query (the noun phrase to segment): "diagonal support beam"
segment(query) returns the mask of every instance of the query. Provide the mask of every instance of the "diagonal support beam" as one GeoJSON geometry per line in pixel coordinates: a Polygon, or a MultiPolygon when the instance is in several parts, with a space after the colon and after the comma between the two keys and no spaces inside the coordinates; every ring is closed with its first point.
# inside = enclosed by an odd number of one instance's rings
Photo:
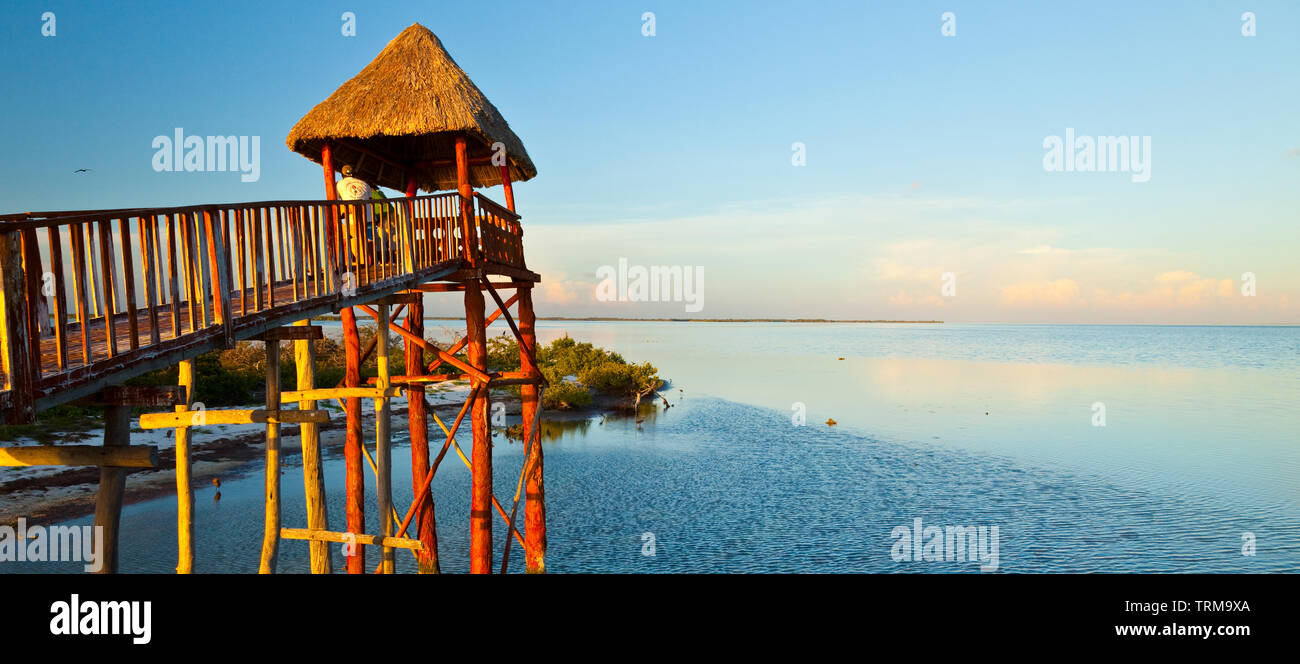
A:
{"type": "MultiPolygon", "coordinates": [[[[424,486],[416,492],[416,496],[398,528],[394,533],[394,537],[403,537],[413,517],[417,513],[429,492],[428,490],[435,473],[437,465],[435,461],[434,466],[426,476],[424,486]]],[[[459,412],[450,431],[447,431],[447,440],[444,444],[443,451],[453,442],[456,433],[471,405],[475,400],[480,389],[486,389],[485,384],[476,384],[471,390],[466,401],[459,412]]],[[[382,565],[374,570],[378,573],[382,569],[382,565]]],[[[439,462],[443,455],[439,454],[439,462]]]]}
{"type": "MultiPolygon", "coordinates": [[[[468,337],[464,337],[446,351],[453,355],[463,350],[468,343],[468,337]]],[[[485,320],[485,328],[491,325],[496,319],[502,315],[504,308],[499,308],[485,320]]],[[[433,362],[427,367],[427,371],[431,372],[444,362],[441,358],[433,362]]],[[[505,301],[505,308],[513,305],[518,299],[519,295],[517,293],[505,301]]]]}
{"type": "MultiPolygon", "coordinates": [[[[453,354],[439,348],[432,343],[412,333],[394,321],[390,321],[389,328],[424,349],[437,355],[440,362],[445,362],[463,371],[479,381],[491,380],[488,374],[457,358],[453,354]]],[[[358,307],[378,319],[378,314],[372,309],[363,305],[358,307]]]]}
{"type": "MultiPolygon", "coordinates": [[[[465,465],[472,473],[473,467],[472,463],[468,458],[455,440],[453,439],[449,441],[451,446],[454,446],[459,457],[465,465]]],[[[503,520],[509,520],[503,507],[495,495],[491,495],[491,502],[503,520]]],[[[448,444],[444,445],[430,472],[434,473],[448,449],[448,444]]],[[[437,416],[436,413],[430,412],[437,424],[446,432],[447,430],[445,426],[437,416]]],[[[521,546],[525,545],[522,536],[515,530],[515,536],[519,541],[521,546]]]]}
{"type": "MultiPolygon", "coordinates": [[[[492,298],[498,304],[499,310],[504,316],[521,348],[528,350],[524,355],[528,360],[531,366],[529,368],[535,377],[543,377],[536,363],[536,349],[527,345],[518,327],[508,311],[508,307],[502,300],[489,280],[484,276],[481,280],[492,298]]],[[[546,386],[546,380],[542,378],[540,385],[546,386]]]]}

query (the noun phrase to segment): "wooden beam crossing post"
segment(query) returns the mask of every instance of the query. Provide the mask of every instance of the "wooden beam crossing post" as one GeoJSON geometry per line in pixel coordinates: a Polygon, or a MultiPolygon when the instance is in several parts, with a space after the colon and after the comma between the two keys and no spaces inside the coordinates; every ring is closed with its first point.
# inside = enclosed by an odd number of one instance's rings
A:
{"type": "MultiPolygon", "coordinates": [[[[545,573],[545,555],[547,547],[545,497],[543,477],[543,462],[540,432],[534,431],[535,419],[539,410],[538,387],[534,384],[520,385],[522,405],[523,438],[526,449],[535,434],[538,438],[531,448],[531,465],[527,459],[523,468],[530,469],[526,478],[525,499],[525,552],[527,573],[545,573]]],[[[521,369],[527,371],[536,365],[535,315],[531,295],[531,287],[521,287],[518,291],[518,323],[520,338],[521,369]]]]}
{"type": "MultiPolygon", "coordinates": [[[[328,514],[318,425],[314,423],[302,423],[300,427],[307,522],[309,530],[328,530],[328,514]]],[[[310,339],[295,340],[295,361],[298,391],[314,389],[314,341],[310,339]]],[[[332,570],[332,557],[328,542],[312,540],[309,544],[311,573],[316,574],[329,574],[332,570]]],[[[316,406],[316,400],[299,400],[299,410],[313,410],[316,406]]],[[[296,326],[310,326],[310,319],[296,322],[296,326]]]]}
{"type": "MultiPolygon", "coordinates": [[[[476,392],[470,410],[473,439],[472,456],[472,485],[470,515],[470,573],[491,574],[492,552],[492,462],[488,391],[485,386],[476,392]]],[[[469,365],[485,371],[487,358],[484,315],[484,300],[477,281],[467,282],[464,296],[467,331],[469,365]]]]}
{"type": "MultiPolygon", "coordinates": [[[[120,518],[125,486],[126,474],[122,468],[101,466],[94,522],[95,527],[101,529],[103,548],[99,553],[101,564],[99,573],[118,573],[118,550],[120,518]]],[[[104,410],[105,433],[103,443],[105,447],[126,446],[130,444],[130,431],[131,409],[130,405],[109,405],[104,410]]]]}
{"type": "MultiPolygon", "coordinates": [[[[266,430],[265,521],[264,532],[259,569],[259,574],[273,574],[276,570],[281,524],[280,440],[280,425],[278,421],[268,421],[266,430]]],[[[280,386],[279,341],[272,338],[264,339],[266,358],[266,406],[268,411],[280,411],[280,386]]]]}
{"type": "Polygon", "coordinates": [[[156,446],[134,445],[130,446],[74,445],[33,445],[29,446],[0,446],[0,466],[106,466],[126,468],[157,468],[158,456],[156,446]]]}
{"type": "MultiPolygon", "coordinates": [[[[194,553],[193,543],[194,535],[193,511],[194,507],[194,492],[192,484],[192,454],[190,444],[189,427],[177,427],[174,432],[175,452],[175,469],[177,488],[178,560],[176,570],[178,574],[189,574],[193,573],[194,553]]],[[[178,366],[178,383],[184,390],[183,403],[175,406],[175,412],[187,412],[194,403],[195,374],[193,360],[182,360],[178,366]]]]}
{"type": "MultiPolygon", "coordinates": [[[[380,530],[385,538],[393,536],[391,464],[391,420],[390,399],[381,396],[375,398],[376,422],[376,480],[378,504],[378,514],[382,525],[380,530]]],[[[389,332],[386,326],[379,324],[376,328],[378,343],[376,354],[377,375],[377,388],[382,392],[390,387],[389,350],[389,332]]],[[[394,570],[394,549],[386,546],[380,550],[384,574],[392,574],[394,570]]],[[[380,302],[377,306],[379,321],[389,321],[389,304],[380,302]]]]}

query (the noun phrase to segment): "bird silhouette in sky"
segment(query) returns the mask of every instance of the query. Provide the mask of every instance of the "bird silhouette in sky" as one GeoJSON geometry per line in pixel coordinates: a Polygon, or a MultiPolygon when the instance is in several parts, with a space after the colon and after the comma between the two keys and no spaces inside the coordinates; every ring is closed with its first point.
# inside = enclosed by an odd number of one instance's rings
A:
{"type": "Polygon", "coordinates": [[[88,172],[93,169],[83,168],[75,171],[74,170],[74,174],[76,174],[88,172]]]}

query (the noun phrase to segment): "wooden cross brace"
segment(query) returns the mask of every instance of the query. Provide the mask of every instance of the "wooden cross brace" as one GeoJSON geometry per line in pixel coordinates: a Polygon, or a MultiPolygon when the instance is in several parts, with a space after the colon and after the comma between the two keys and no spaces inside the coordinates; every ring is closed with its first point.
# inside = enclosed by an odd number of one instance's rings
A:
{"type": "Polygon", "coordinates": [[[325,423],[329,421],[328,410],[267,410],[263,409],[245,410],[231,410],[205,409],[185,411],[141,414],[138,426],[144,429],[173,428],[199,426],[240,424],[311,423],[325,423]]]}
{"type": "Polygon", "coordinates": [[[343,543],[353,543],[359,545],[378,545],[384,547],[410,549],[414,551],[423,551],[423,545],[419,540],[401,537],[384,537],[366,534],[356,534],[348,532],[339,532],[290,528],[280,528],[280,538],[287,539],[334,542],[343,543]]]}
{"type": "Polygon", "coordinates": [[[0,447],[0,466],[88,466],[142,468],[153,468],[158,466],[158,452],[155,446],[136,445],[131,446],[67,445],[52,446],[40,445],[17,447],[0,447]]]}

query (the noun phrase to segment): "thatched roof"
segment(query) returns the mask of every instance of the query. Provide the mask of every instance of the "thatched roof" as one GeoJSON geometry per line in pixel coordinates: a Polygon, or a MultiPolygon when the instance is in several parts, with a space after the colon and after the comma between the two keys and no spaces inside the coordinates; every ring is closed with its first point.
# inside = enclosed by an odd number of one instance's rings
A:
{"type": "MultiPolygon", "coordinates": [[[[467,135],[470,158],[489,156],[493,142],[505,144],[512,181],[524,181],[536,176],[536,170],[522,143],[499,112],[460,68],[431,31],[416,22],[391,41],[371,63],[303,117],[290,132],[286,142],[289,148],[320,164],[322,143],[330,141],[334,168],[352,164],[356,178],[401,191],[405,189],[408,169],[413,169],[420,189],[427,191],[457,189],[454,142],[457,135],[467,135]],[[375,157],[375,153],[404,166],[400,169],[375,157]],[[452,164],[418,165],[422,162],[448,161],[452,164]]],[[[501,184],[498,165],[470,165],[470,181],[475,188],[501,184]]]]}

